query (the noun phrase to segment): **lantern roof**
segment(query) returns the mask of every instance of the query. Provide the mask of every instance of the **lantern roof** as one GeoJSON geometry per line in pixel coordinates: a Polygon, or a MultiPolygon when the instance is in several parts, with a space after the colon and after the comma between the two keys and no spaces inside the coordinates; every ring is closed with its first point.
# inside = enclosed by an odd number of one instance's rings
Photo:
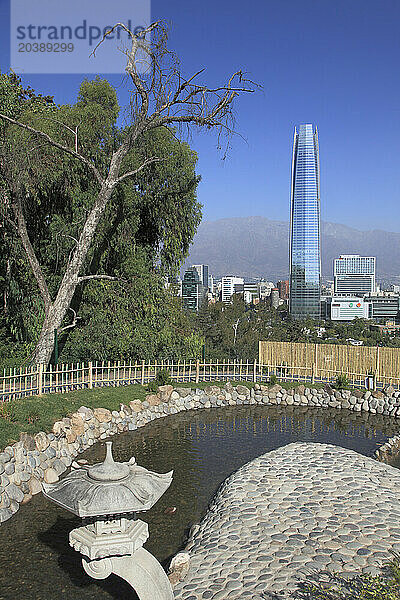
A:
{"type": "Polygon", "coordinates": [[[106,456],[104,462],[92,466],[86,465],[71,471],[66,477],[54,484],[42,484],[44,495],[57,504],[82,518],[145,511],[149,510],[159,499],[171,484],[173,471],[163,474],[155,473],[137,465],[134,456],[126,463],[115,462],[112,455],[112,442],[106,442],[106,456]]]}

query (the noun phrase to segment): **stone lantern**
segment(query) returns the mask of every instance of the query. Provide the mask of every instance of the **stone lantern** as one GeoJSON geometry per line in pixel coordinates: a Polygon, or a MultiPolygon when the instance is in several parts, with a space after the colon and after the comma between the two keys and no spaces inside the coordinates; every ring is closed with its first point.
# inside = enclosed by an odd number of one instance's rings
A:
{"type": "Polygon", "coordinates": [[[114,573],[128,582],[136,592],[141,600],[173,600],[173,593],[169,579],[158,561],[143,546],[149,536],[147,523],[135,518],[135,513],[149,510],[159,499],[172,482],[172,471],[165,474],[157,474],[137,465],[134,456],[126,463],[114,462],[112,454],[112,442],[106,442],[107,450],[104,462],[71,470],[70,474],[55,484],[42,484],[44,495],[57,504],[83,519],[83,526],[71,531],[69,537],[70,545],[83,555],[82,561],[83,567],[87,574],[96,579],[103,579],[114,573]]]}

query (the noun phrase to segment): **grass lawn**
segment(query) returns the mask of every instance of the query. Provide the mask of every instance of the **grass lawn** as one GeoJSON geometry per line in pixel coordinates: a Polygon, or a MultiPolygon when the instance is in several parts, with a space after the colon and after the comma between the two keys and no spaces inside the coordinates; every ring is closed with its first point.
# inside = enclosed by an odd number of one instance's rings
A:
{"type": "MultiPolygon", "coordinates": [[[[0,404],[0,449],[19,440],[19,435],[21,431],[33,434],[42,431],[49,432],[54,422],[73,413],[82,405],[92,408],[103,407],[112,410],[119,410],[120,404],[127,404],[134,399],[144,400],[146,395],[150,393],[145,386],[137,384],[128,386],[98,388],[91,390],[80,390],[67,393],[28,397],[0,404]]],[[[203,389],[208,386],[213,385],[223,386],[226,381],[213,381],[215,382],[189,383],[178,383],[173,386],[198,388],[203,389]]],[[[240,384],[250,388],[254,387],[254,382],[238,381],[232,381],[234,385],[240,384]]],[[[290,382],[282,382],[282,387],[289,389],[293,388],[294,384],[290,382]]],[[[323,384],[312,384],[313,388],[323,387],[323,384]]]]}

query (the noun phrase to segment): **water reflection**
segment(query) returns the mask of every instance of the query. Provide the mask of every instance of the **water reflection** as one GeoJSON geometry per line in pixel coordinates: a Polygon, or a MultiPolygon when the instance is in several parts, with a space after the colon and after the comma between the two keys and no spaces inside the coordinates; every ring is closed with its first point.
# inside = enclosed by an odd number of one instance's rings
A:
{"type": "MultiPolygon", "coordinates": [[[[151,537],[145,547],[164,563],[181,547],[189,527],[200,520],[220,483],[231,473],[250,460],[270,450],[294,441],[313,441],[337,444],[371,456],[376,448],[397,432],[399,427],[394,419],[377,415],[298,407],[272,407],[252,406],[194,411],[161,419],[139,430],[113,437],[115,460],[125,461],[135,454],[138,463],[156,472],[166,472],[174,468],[173,483],[158,503],[148,512],[140,516],[149,523],[151,537]],[[176,512],[169,514],[169,507],[176,507],[176,512]]],[[[68,546],[68,532],[80,524],[79,519],[48,501],[41,494],[36,496],[9,521],[0,526],[0,598],[11,599],[61,600],[68,596],[68,600],[101,600],[120,599],[133,600],[135,596],[126,584],[117,578],[95,581],[87,576],[82,569],[79,554],[68,546]]],[[[105,451],[104,444],[97,444],[81,456],[91,462],[103,460],[105,451]]]]}

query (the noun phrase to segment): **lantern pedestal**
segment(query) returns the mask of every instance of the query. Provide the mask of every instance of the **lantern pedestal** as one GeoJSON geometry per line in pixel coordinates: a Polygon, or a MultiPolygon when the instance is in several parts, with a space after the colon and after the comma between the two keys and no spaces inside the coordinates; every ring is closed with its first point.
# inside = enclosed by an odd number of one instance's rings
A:
{"type": "Polygon", "coordinates": [[[137,465],[133,457],[126,463],[116,463],[112,457],[111,442],[106,442],[107,454],[103,463],[73,470],[65,478],[54,484],[43,484],[43,494],[60,506],[83,518],[83,526],[72,530],[69,537],[70,545],[83,555],[82,564],[87,574],[95,579],[104,579],[113,573],[129,583],[141,600],[173,600],[173,594],[170,582],[160,563],[143,546],[149,536],[147,523],[135,518],[135,513],[150,509],[169,486],[172,480],[172,472],[164,474],[157,474],[137,465]]]}

